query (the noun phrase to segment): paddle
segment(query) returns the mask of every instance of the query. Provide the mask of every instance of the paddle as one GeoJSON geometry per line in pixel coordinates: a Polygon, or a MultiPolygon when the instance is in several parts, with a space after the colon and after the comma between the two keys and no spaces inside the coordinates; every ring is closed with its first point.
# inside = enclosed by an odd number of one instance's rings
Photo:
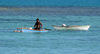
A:
{"type": "MultiPolygon", "coordinates": [[[[44,28],[43,29],[47,30],[51,30],[52,29],[44,28]]],[[[30,26],[30,28],[32,27],[34,26],[30,26]]],[[[28,24],[27,26],[29,26],[28,24]]],[[[26,25],[25,24],[25,26],[26,26],[26,25]]],[[[43,28],[41,28],[41,29],[42,29],[43,28]]]]}

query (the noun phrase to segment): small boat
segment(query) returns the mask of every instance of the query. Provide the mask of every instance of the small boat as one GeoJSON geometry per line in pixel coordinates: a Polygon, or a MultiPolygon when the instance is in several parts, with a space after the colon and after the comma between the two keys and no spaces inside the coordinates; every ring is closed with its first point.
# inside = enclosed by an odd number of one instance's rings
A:
{"type": "Polygon", "coordinates": [[[90,27],[90,25],[86,25],[78,26],[59,26],[53,25],[53,27],[57,30],[88,30],[90,27]]]}
{"type": "Polygon", "coordinates": [[[48,32],[48,30],[47,29],[43,29],[37,30],[30,28],[16,28],[18,29],[13,32],[48,32]]]}

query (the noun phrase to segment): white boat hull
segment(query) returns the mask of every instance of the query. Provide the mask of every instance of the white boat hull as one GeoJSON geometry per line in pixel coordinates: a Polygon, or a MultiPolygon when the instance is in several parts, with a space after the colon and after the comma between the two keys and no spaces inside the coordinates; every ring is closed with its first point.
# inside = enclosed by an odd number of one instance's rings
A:
{"type": "Polygon", "coordinates": [[[57,30],[88,30],[90,27],[90,25],[77,26],[54,26],[56,25],[52,26],[57,30]]]}
{"type": "Polygon", "coordinates": [[[27,28],[16,28],[18,29],[13,32],[48,32],[48,30],[44,29],[38,30],[27,28]]]}

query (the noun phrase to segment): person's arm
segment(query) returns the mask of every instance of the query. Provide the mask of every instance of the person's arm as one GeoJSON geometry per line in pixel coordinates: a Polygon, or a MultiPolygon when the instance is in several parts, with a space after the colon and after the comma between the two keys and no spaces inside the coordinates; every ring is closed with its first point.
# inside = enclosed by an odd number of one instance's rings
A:
{"type": "Polygon", "coordinates": [[[36,22],[34,26],[35,28],[36,26],[36,22]]]}
{"type": "Polygon", "coordinates": [[[40,23],[42,29],[42,25],[43,26],[41,22],[40,23]]]}

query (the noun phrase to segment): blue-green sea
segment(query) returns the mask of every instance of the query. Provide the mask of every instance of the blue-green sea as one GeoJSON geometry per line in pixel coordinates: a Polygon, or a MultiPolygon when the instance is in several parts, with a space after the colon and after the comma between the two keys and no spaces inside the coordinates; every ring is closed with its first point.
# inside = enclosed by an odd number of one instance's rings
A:
{"type": "Polygon", "coordinates": [[[100,54],[100,21],[100,8],[98,7],[0,7],[0,54],[100,54]],[[36,18],[39,18],[40,20],[43,24],[43,28],[46,28],[51,29],[50,31],[42,33],[32,33],[16,32],[12,32],[17,29],[15,28],[26,27],[32,27],[34,25],[36,18]],[[61,24],[72,25],[91,25],[90,29],[87,31],[66,31],[68,30],[60,31],[56,30],[51,26],[54,25],[63,25],[61,24]]]}

